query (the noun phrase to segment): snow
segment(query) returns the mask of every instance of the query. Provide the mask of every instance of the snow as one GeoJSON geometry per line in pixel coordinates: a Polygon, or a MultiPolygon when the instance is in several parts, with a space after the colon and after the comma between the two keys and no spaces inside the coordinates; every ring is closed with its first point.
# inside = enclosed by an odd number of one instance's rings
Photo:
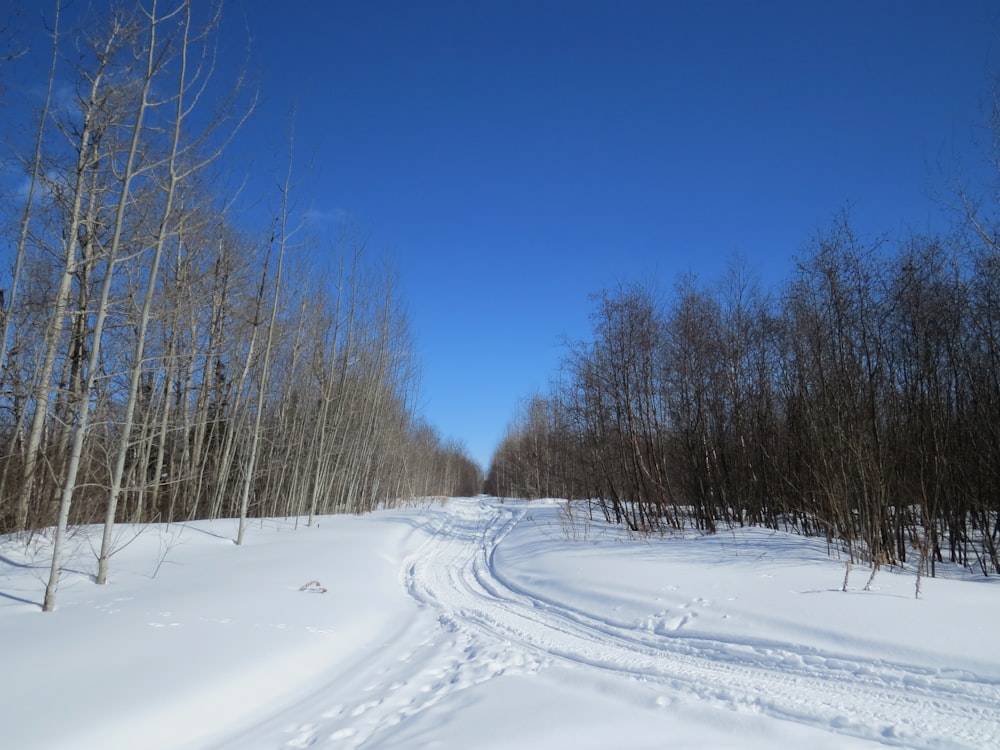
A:
{"type": "Polygon", "coordinates": [[[862,590],[871,571],[856,567],[843,593],[844,563],[828,555],[824,541],[760,529],[641,540],[602,523],[572,524],[560,502],[513,503],[477,497],[359,516],[323,517],[311,528],[294,519],[269,519],[251,524],[244,546],[234,546],[235,520],[121,528],[108,585],[93,584],[98,527],[77,530],[54,613],[39,612],[50,548],[46,537],[0,539],[0,746],[7,748],[203,748],[217,750],[288,748],[802,748],[1000,748],[1000,654],[995,647],[1000,592],[992,580],[958,576],[924,580],[921,599],[915,599],[913,571],[881,570],[870,592],[862,590]]]}

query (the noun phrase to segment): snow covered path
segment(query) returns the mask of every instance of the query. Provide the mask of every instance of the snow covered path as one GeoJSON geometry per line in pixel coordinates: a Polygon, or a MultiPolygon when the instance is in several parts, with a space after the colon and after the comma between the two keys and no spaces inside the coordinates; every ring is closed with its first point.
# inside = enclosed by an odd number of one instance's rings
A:
{"type": "Polygon", "coordinates": [[[499,573],[494,556],[498,546],[527,511],[513,511],[482,502],[458,506],[407,569],[407,588],[417,600],[438,609],[441,622],[454,629],[467,631],[519,666],[563,659],[582,669],[596,669],[663,687],[665,701],[678,692],[718,705],[750,710],[835,731],[841,734],[910,747],[957,747],[980,748],[1000,745],[1000,685],[984,684],[968,673],[942,674],[918,667],[881,661],[876,664],[862,663],[849,656],[773,645],[759,646],[620,627],[584,612],[533,596],[499,573]]]}
{"type": "Polygon", "coordinates": [[[259,523],[242,549],[229,543],[231,521],[142,529],[115,560],[117,575],[109,586],[93,586],[85,572],[91,532],[83,530],[57,613],[42,615],[33,603],[44,562],[44,544],[31,552],[12,540],[0,540],[0,659],[8,669],[0,681],[0,747],[243,750],[405,748],[804,748],[1000,748],[1000,659],[995,648],[1000,592],[990,581],[925,580],[923,600],[912,599],[913,575],[883,570],[871,592],[861,592],[867,570],[847,594],[839,590],[844,569],[817,540],[759,529],[649,541],[600,524],[572,526],[556,501],[525,504],[478,498],[450,501],[442,506],[321,519],[319,527],[305,528],[280,520],[259,523]]]}
{"type": "MultiPolygon", "coordinates": [[[[450,696],[504,675],[530,674],[557,664],[576,672],[572,679],[618,685],[617,693],[637,683],[659,707],[686,701],[798,723],[837,735],[892,746],[920,748],[980,748],[1000,746],[1000,685],[961,671],[945,671],[883,660],[872,663],[850,655],[785,644],[719,640],[680,634],[682,620],[654,622],[647,628],[623,627],[582,610],[533,594],[497,567],[497,549],[529,511],[482,500],[453,501],[446,511],[431,511],[427,539],[406,561],[403,574],[407,592],[434,617],[436,628],[428,628],[428,618],[414,618],[382,649],[365,657],[363,669],[315,698],[314,717],[297,725],[287,747],[308,747],[321,738],[345,748],[410,746],[399,730],[406,720],[437,705],[450,696]]],[[[279,716],[277,720],[286,736],[291,726],[279,716]]],[[[290,712],[300,718],[306,706],[298,704],[290,712]]],[[[242,737],[233,747],[244,746],[250,737],[242,737]]]]}

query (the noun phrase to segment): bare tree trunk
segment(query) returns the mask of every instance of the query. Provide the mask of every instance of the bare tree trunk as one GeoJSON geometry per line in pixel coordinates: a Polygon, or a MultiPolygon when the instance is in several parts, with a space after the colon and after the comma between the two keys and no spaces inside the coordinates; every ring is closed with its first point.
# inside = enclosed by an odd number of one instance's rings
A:
{"type": "Polygon", "coordinates": [[[288,215],[288,194],[290,187],[292,160],[290,155],[286,177],[282,191],[282,198],[279,228],[277,264],[274,287],[274,292],[263,356],[256,408],[251,435],[250,453],[248,457],[240,495],[240,511],[238,533],[235,541],[238,546],[243,542],[249,505],[250,488],[253,481],[260,439],[262,415],[268,385],[269,367],[281,291],[283,263],[288,235],[287,225],[288,215]]]}
{"type": "Polygon", "coordinates": [[[336,379],[333,367],[336,360],[340,329],[340,320],[342,300],[341,288],[344,280],[342,262],[338,275],[338,291],[332,318],[333,328],[327,357],[320,364],[322,371],[318,373],[320,393],[320,409],[316,422],[311,448],[311,458],[315,463],[313,487],[308,508],[307,526],[312,526],[321,495],[329,491],[327,480],[330,464],[330,451],[327,439],[330,431],[329,418],[330,404],[334,397],[334,384],[336,379]]]}
{"type": "MultiPolygon", "coordinates": [[[[29,168],[29,182],[19,229],[10,289],[4,304],[0,304],[0,315],[3,319],[2,339],[0,339],[0,382],[6,382],[9,376],[9,357],[8,350],[12,326],[12,313],[16,310],[17,300],[26,253],[32,213],[41,167],[45,127],[49,112],[56,74],[60,36],[61,0],[56,0],[54,9],[52,33],[52,54],[44,100],[38,116],[38,126],[35,132],[35,149],[29,168]]],[[[19,496],[14,531],[26,530],[31,491],[23,484],[19,496]]],[[[8,456],[14,456],[21,437],[24,416],[23,412],[18,415],[17,423],[12,433],[8,456]]],[[[0,503],[3,503],[10,459],[5,462],[0,482],[0,503]]],[[[34,466],[24,469],[26,477],[33,477],[34,466]]]]}
{"type": "Polygon", "coordinates": [[[61,571],[63,546],[83,450],[84,439],[89,426],[90,398],[96,378],[105,322],[108,314],[112,281],[125,223],[125,213],[131,199],[131,185],[138,172],[135,167],[148,104],[148,96],[156,68],[156,30],[160,20],[155,16],[155,0],[150,19],[146,65],[136,103],[135,120],[131,129],[131,139],[121,181],[111,243],[107,251],[106,270],[97,311],[83,395],[72,430],[73,439],[59,502],[59,514],[53,546],[53,555],[42,611],[51,611],[55,604],[55,596],[61,571]]]}
{"type": "MultiPolygon", "coordinates": [[[[180,181],[217,156],[218,151],[182,174],[179,162],[181,152],[180,141],[184,123],[193,105],[189,105],[185,95],[193,83],[188,80],[187,65],[191,27],[191,2],[187,0],[173,13],[183,12],[181,39],[178,51],[180,59],[174,103],[173,127],[169,154],[166,159],[168,178],[164,193],[164,204],[155,237],[153,257],[150,263],[145,294],[139,320],[132,364],[129,375],[129,387],[119,445],[111,479],[96,583],[106,583],[108,562],[111,553],[112,536],[125,466],[130,446],[135,410],[144,363],[145,345],[160,265],[167,239],[171,232],[176,194],[180,181]]],[[[151,49],[156,47],[155,27],[159,22],[155,17],[155,1],[150,19],[154,35],[150,41],[151,49]]]]}
{"type": "Polygon", "coordinates": [[[106,68],[115,49],[122,41],[122,28],[116,21],[99,53],[99,66],[91,80],[78,141],[72,204],[67,218],[68,225],[63,236],[63,255],[61,276],[52,305],[52,312],[43,342],[44,354],[32,398],[35,408],[26,443],[22,485],[22,504],[30,501],[37,478],[37,468],[40,458],[42,439],[49,410],[52,386],[51,381],[65,320],[71,286],[76,264],[76,251],[82,219],[82,209],[87,178],[96,157],[93,151],[94,127],[105,97],[103,90],[106,68]]]}

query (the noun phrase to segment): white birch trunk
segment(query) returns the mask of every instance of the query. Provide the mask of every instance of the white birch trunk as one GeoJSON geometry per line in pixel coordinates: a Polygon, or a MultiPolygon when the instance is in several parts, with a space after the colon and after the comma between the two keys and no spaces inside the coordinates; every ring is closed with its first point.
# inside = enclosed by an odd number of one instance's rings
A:
{"type": "Polygon", "coordinates": [[[278,254],[274,292],[266,340],[263,353],[262,369],[258,391],[258,396],[251,437],[251,444],[240,496],[240,516],[236,544],[240,546],[243,542],[249,505],[250,488],[253,479],[259,446],[262,415],[268,383],[269,367],[281,290],[283,263],[287,240],[287,206],[292,166],[292,160],[290,155],[282,196],[280,224],[280,235],[278,239],[278,254]]]}
{"type": "MultiPolygon", "coordinates": [[[[98,584],[106,584],[116,514],[131,437],[143,363],[146,338],[160,264],[168,235],[176,191],[180,178],[177,164],[182,124],[185,116],[185,90],[187,86],[187,57],[191,10],[189,1],[184,3],[185,15],[180,50],[180,63],[170,155],[167,160],[168,178],[162,215],[158,226],[136,338],[133,360],[129,375],[129,388],[119,445],[111,479],[96,580],[98,584]]],[[[152,76],[152,55],[156,45],[155,32],[157,21],[155,15],[151,17],[150,62],[148,77],[152,76]]],[[[155,1],[151,13],[155,14],[155,1]]]]}
{"type": "Polygon", "coordinates": [[[53,547],[53,556],[42,611],[51,611],[55,605],[55,597],[61,572],[63,547],[78,473],[82,457],[84,440],[89,426],[90,399],[97,373],[104,326],[107,318],[112,281],[117,256],[120,248],[126,208],[130,202],[132,181],[136,175],[135,167],[147,106],[148,96],[153,76],[156,29],[155,10],[156,4],[154,0],[151,14],[149,47],[141,90],[138,97],[134,122],[116,210],[113,234],[106,263],[106,273],[103,283],[90,350],[86,380],[72,432],[71,450],[59,499],[59,512],[53,547]]]}

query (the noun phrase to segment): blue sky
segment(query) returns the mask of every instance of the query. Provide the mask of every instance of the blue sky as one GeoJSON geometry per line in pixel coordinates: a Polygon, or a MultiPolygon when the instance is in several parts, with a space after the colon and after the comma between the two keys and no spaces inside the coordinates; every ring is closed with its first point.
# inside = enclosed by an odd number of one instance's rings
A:
{"type": "Polygon", "coordinates": [[[982,186],[985,160],[977,150],[992,82],[1000,67],[1000,6],[987,1],[671,2],[515,1],[417,2],[228,0],[224,55],[239,60],[241,39],[253,37],[251,70],[260,71],[261,105],[234,148],[252,168],[271,168],[284,152],[287,115],[294,105],[298,204],[312,211],[312,230],[322,235],[346,218],[365,233],[374,252],[388,251],[398,267],[422,372],[421,413],[446,436],[461,440],[484,469],[519,401],[546,388],[565,350],[562,342],[589,336],[590,293],[640,280],[668,292],[682,273],[711,283],[737,254],[770,286],[787,276],[795,255],[845,207],[863,236],[946,230],[950,217],[941,204],[956,173],[982,186]]]}

